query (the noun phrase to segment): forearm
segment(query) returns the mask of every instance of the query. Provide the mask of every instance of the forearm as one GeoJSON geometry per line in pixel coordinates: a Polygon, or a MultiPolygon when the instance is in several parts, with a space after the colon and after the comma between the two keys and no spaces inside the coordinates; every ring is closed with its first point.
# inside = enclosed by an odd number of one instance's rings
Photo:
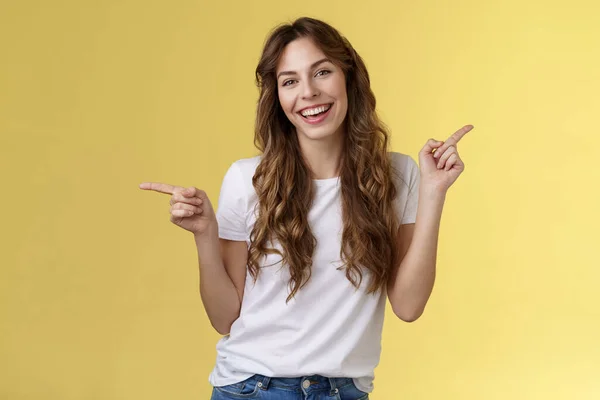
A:
{"type": "Polygon", "coordinates": [[[441,218],[445,198],[445,194],[430,188],[422,186],[419,192],[419,201],[413,237],[406,254],[401,262],[393,283],[394,287],[392,291],[394,298],[389,298],[395,313],[404,320],[411,321],[415,320],[422,314],[433,289],[436,273],[436,264],[438,241],[441,218]]]}
{"type": "Polygon", "coordinates": [[[225,268],[221,254],[218,234],[210,232],[195,237],[199,263],[200,285],[200,291],[202,302],[213,327],[221,334],[227,334],[232,324],[239,315],[241,305],[239,297],[235,287],[225,268]]]}

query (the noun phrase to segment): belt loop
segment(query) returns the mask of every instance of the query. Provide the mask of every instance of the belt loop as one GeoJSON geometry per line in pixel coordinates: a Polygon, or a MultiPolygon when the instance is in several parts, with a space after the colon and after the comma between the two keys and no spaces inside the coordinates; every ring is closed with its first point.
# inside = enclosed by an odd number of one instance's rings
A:
{"type": "Polygon", "coordinates": [[[262,376],[259,380],[259,381],[258,385],[261,390],[267,390],[270,382],[271,378],[266,376],[262,376]]]}
{"type": "Polygon", "coordinates": [[[337,394],[338,393],[338,389],[336,387],[335,378],[333,378],[329,377],[328,379],[331,387],[330,394],[330,396],[333,396],[337,394]]]}

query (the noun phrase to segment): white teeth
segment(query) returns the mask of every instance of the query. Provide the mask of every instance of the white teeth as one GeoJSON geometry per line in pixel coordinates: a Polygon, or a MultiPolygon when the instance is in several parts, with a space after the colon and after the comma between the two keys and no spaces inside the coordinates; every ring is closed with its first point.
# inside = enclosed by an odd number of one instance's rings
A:
{"type": "Polygon", "coordinates": [[[319,114],[326,111],[330,108],[330,105],[325,105],[327,106],[320,106],[315,108],[303,110],[301,113],[304,116],[310,116],[314,115],[319,114]]]}

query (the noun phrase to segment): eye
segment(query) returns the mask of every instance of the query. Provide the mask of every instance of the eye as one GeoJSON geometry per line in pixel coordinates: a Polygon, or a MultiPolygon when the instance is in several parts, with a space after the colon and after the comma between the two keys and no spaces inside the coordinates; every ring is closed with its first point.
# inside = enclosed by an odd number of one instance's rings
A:
{"type": "Polygon", "coordinates": [[[327,75],[331,73],[331,71],[327,70],[320,70],[320,72],[319,70],[315,76],[322,76],[327,75]]]}
{"type": "Polygon", "coordinates": [[[284,81],[282,84],[282,86],[288,86],[294,82],[296,80],[291,79],[284,81]]]}

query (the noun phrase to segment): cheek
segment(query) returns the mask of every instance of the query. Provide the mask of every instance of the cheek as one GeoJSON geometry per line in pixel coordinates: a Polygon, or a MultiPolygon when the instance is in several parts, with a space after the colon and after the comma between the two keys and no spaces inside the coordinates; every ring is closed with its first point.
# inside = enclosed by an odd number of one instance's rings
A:
{"type": "Polygon", "coordinates": [[[332,80],[330,89],[330,93],[335,97],[337,101],[344,110],[347,108],[347,97],[345,80],[343,78],[339,78],[332,80]]]}
{"type": "Polygon", "coordinates": [[[289,116],[292,113],[294,105],[293,98],[292,98],[284,92],[280,91],[278,91],[278,96],[280,104],[285,113],[289,116]]]}
{"type": "Polygon", "coordinates": [[[348,107],[348,100],[345,85],[343,85],[339,90],[337,94],[336,93],[337,102],[339,106],[340,115],[343,119],[346,116],[348,107]]]}

